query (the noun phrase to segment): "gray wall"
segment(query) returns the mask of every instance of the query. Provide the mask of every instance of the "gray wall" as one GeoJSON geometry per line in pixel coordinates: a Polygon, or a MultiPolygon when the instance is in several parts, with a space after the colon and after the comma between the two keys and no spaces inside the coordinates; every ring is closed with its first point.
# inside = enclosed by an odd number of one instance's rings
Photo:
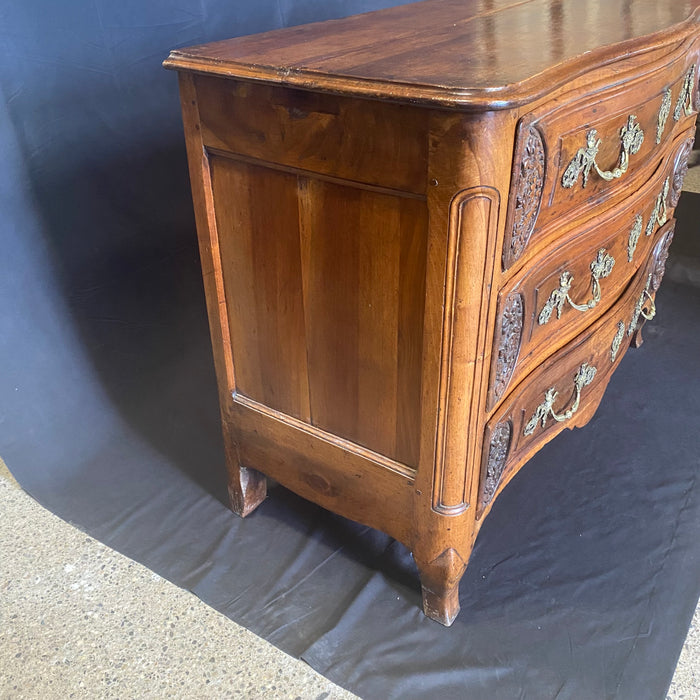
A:
{"type": "Polygon", "coordinates": [[[149,392],[163,391],[163,382],[152,384],[171,354],[187,351],[182,336],[207,334],[175,74],[162,69],[161,62],[172,48],[400,4],[392,0],[51,0],[7,1],[0,5],[0,186],[2,255],[0,285],[0,454],[17,470],[29,459],[34,465],[25,478],[50,478],[53,459],[78,459],[102,440],[114,417],[106,415],[116,406],[123,419],[139,421],[138,411],[149,392]]]}

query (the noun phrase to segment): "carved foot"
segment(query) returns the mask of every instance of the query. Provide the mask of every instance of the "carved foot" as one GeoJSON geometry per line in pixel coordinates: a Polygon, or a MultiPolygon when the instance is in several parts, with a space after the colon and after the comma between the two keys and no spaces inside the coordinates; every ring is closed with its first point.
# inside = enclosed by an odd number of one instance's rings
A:
{"type": "Polygon", "coordinates": [[[266,497],[267,493],[267,481],[265,475],[254,469],[242,466],[240,462],[240,457],[232,422],[224,413],[222,417],[222,428],[228,475],[228,488],[230,507],[239,517],[246,517],[255,510],[266,497]]]}
{"type": "Polygon", "coordinates": [[[459,598],[459,582],[466,568],[466,563],[454,549],[448,548],[439,556],[427,564],[418,564],[422,588],[424,613],[428,617],[446,626],[451,626],[460,611],[459,598]]]}
{"type": "Polygon", "coordinates": [[[423,605],[424,614],[431,619],[434,620],[447,627],[451,626],[460,611],[458,584],[440,593],[437,593],[428,589],[423,585],[422,587],[423,605]]]}
{"type": "Polygon", "coordinates": [[[245,517],[254,511],[267,496],[267,481],[265,476],[257,470],[240,466],[236,466],[231,472],[228,488],[231,509],[241,517],[245,517]]]}

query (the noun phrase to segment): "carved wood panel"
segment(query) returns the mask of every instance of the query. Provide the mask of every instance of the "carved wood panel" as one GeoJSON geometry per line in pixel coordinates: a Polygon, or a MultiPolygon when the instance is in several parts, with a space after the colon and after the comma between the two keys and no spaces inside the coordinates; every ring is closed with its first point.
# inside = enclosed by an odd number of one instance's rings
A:
{"type": "Polygon", "coordinates": [[[688,162],[694,143],[694,139],[688,139],[683,144],[676,155],[670,191],[670,203],[672,207],[677,206],[682,190],[684,180],[688,170],[688,162]]]}
{"type": "Polygon", "coordinates": [[[506,237],[503,254],[503,268],[507,269],[523,252],[535,227],[541,203],[545,174],[546,153],[543,139],[538,129],[532,125],[520,124],[515,160],[517,164],[513,171],[513,181],[511,185],[511,197],[508,218],[506,225],[506,237]]]}
{"type": "Polygon", "coordinates": [[[524,316],[524,302],[522,294],[513,291],[506,299],[501,312],[499,329],[500,337],[497,341],[498,349],[492,371],[492,385],[489,400],[489,406],[494,405],[503,395],[509,383],[518,358],[522,340],[522,336],[524,316]]]}
{"type": "Polygon", "coordinates": [[[664,274],[666,265],[669,255],[669,249],[673,239],[675,228],[675,221],[670,221],[667,226],[667,232],[662,240],[657,246],[655,253],[656,260],[652,274],[651,283],[651,289],[654,293],[658,291],[664,274]]]}
{"type": "Polygon", "coordinates": [[[479,507],[480,512],[492,499],[497,489],[506,464],[512,439],[512,424],[510,419],[497,424],[491,432],[485,463],[482,473],[479,507]]]}
{"type": "Polygon", "coordinates": [[[687,52],[680,52],[659,68],[623,85],[604,90],[581,101],[555,104],[546,103],[523,118],[517,131],[508,213],[504,235],[502,271],[514,268],[536,254],[546,240],[589,219],[604,201],[606,209],[624,201],[632,193],[640,190],[672,148],[675,141],[691,124],[696,112],[690,98],[684,101],[677,120],[666,114],[669,88],[672,94],[671,113],[690,70],[687,52]]]}

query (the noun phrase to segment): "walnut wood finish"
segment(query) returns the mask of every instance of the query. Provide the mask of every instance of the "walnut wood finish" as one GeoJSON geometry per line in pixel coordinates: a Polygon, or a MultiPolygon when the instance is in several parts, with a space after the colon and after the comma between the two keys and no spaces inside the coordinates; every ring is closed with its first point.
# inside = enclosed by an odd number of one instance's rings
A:
{"type": "Polygon", "coordinates": [[[388,533],[411,548],[420,573],[425,614],[448,626],[459,612],[458,587],[479,528],[497,495],[535,452],[565,428],[580,427],[590,419],[627,347],[639,343],[642,323],[651,316],[673,230],[673,214],[685,172],[697,109],[700,0],[686,3],[616,0],[592,6],[571,0],[430,0],[365,15],[174,51],[164,65],[179,71],[183,115],[226,447],[232,509],[245,517],[265,498],[267,476],[328,509],[388,533]]]}
{"type": "Polygon", "coordinates": [[[552,352],[573,338],[602,314],[616,301],[637,270],[647,259],[657,230],[673,213],[672,184],[687,162],[689,149],[695,129],[684,133],[663,152],[660,163],[654,163],[656,171],[640,189],[609,209],[604,217],[589,219],[585,225],[573,228],[564,234],[539,257],[536,265],[526,265],[504,285],[499,294],[499,317],[509,316],[507,309],[516,298],[521,308],[518,333],[514,334],[513,321],[498,326],[494,337],[489,399],[489,408],[493,408],[509,387],[514,386],[541,362],[543,344],[552,352]],[[562,298],[557,306],[554,302],[562,284],[562,275],[569,275],[569,298],[578,308],[562,298]],[[603,258],[608,258],[612,269],[603,271],[595,282],[592,267],[603,258]],[[667,194],[663,217],[658,217],[657,204],[666,189],[667,194]],[[599,294],[599,301],[594,293],[597,285],[599,294]]]}
{"type": "Polygon", "coordinates": [[[494,414],[487,425],[482,464],[482,491],[477,509],[480,517],[487,510],[493,499],[527,459],[560,431],[562,427],[581,427],[591,418],[602,397],[610,377],[629,346],[633,335],[645,322],[640,310],[648,314],[661,281],[675,222],[670,221],[656,233],[653,252],[613,307],[601,318],[568,344],[541,363],[517,389],[509,394],[508,398],[494,414]],[[541,418],[534,427],[528,425],[548,389],[554,387],[558,394],[554,409],[560,416],[574,403],[576,391],[573,379],[583,362],[596,369],[593,379],[581,389],[582,400],[579,409],[568,419],[559,424],[550,414],[545,416],[545,426],[541,418]],[[509,425],[507,442],[496,464],[494,455],[489,459],[494,433],[503,442],[501,425],[509,425]],[[489,489],[484,488],[490,479],[489,489]],[[657,281],[652,282],[656,273],[657,281]]]}
{"type": "Polygon", "coordinates": [[[696,115],[695,104],[689,115],[682,108],[676,120],[675,108],[682,96],[686,77],[695,70],[696,50],[690,39],[646,66],[643,70],[621,68],[612,86],[605,79],[586,91],[583,98],[568,93],[562,98],[548,101],[528,114],[520,123],[512,188],[503,264],[512,273],[532,256],[537,256],[555,235],[570,227],[575,229],[578,222],[589,218],[591,205],[604,204],[608,207],[622,201],[641,188],[680,134],[694,126],[696,115]],[[571,188],[563,186],[562,181],[567,168],[580,149],[586,146],[586,135],[595,128],[600,144],[597,161],[605,170],[612,170],[618,162],[621,148],[620,132],[631,116],[643,131],[644,138],[638,151],[630,155],[630,168],[623,176],[607,181],[592,171],[584,187],[582,173],[571,188]],[[533,193],[527,176],[532,170],[537,137],[542,145],[547,144],[546,155],[542,146],[542,176],[538,192],[533,193]],[[661,130],[659,116],[667,91],[670,96],[670,110],[661,130]],[[517,201],[521,192],[529,193],[524,202],[517,201]],[[525,212],[535,211],[536,216],[526,217],[525,212]],[[524,179],[527,188],[520,184],[524,179]]]}
{"type": "Polygon", "coordinates": [[[546,96],[584,73],[615,63],[622,56],[632,59],[655,50],[661,53],[684,38],[693,37],[699,1],[608,0],[604,3],[591,4],[564,0],[428,0],[421,2],[351,17],[173,51],[165,66],[169,67],[348,95],[469,109],[498,109],[526,104],[546,96]]]}

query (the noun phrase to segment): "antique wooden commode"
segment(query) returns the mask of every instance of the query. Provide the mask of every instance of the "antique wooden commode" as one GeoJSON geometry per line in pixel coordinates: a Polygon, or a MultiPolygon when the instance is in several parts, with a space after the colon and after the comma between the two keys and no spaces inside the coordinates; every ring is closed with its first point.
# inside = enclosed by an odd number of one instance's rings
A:
{"type": "Polygon", "coordinates": [[[674,214],[693,141],[697,106],[700,0],[429,0],[372,13],[174,51],[164,65],[178,70],[195,209],[219,387],[233,510],[245,517],[265,498],[267,476],[323,507],[386,532],[411,548],[421,575],[425,614],[449,626],[459,611],[458,586],[480,526],[499,492],[536,451],[563,429],[586,424],[629,345],[640,341],[641,324],[651,317],[674,228],[674,214]]]}

